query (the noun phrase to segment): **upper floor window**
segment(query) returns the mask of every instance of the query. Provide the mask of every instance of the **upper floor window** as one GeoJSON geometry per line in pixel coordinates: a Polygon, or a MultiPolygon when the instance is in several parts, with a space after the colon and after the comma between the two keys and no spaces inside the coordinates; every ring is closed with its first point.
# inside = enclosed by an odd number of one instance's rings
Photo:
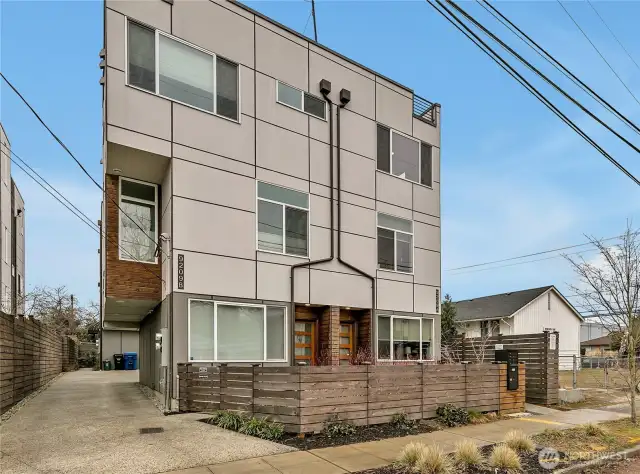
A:
{"type": "Polygon", "coordinates": [[[406,273],[413,273],[413,222],[409,220],[404,219],[381,213],[378,213],[377,235],[378,249],[378,268],[388,270],[406,273]]]}
{"type": "Polygon", "coordinates": [[[411,181],[432,187],[432,146],[379,124],[377,128],[377,169],[411,181]]]}
{"type": "Polygon", "coordinates": [[[277,102],[304,112],[324,120],[326,120],[326,102],[322,99],[318,98],[299,89],[293,87],[277,80],[277,102]]]}
{"type": "Polygon", "coordinates": [[[152,263],[156,263],[157,217],[157,186],[135,180],[120,178],[120,219],[119,234],[120,258],[152,263]]]}
{"type": "Polygon", "coordinates": [[[265,183],[258,181],[257,186],[258,207],[257,244],[259,250],[305,257],[308,257],[309,229],[309,198],[308,194],[286,188],[265,183]]]}
{"type": "Polygon", "coordinates": [[[128,26],[127,64],[128,68],[127,77],[128,84],[181,103],[237,121],[239,117],[239,70],[238,65],[214,54],[164,33],[129,21],[128,26]]]}

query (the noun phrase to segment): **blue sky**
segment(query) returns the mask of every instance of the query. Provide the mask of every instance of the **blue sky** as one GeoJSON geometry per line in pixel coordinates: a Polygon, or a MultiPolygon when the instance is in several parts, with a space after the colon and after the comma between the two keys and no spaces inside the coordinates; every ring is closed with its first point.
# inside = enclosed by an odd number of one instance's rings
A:
{"type": "MultiPolygon", "coordinates": [[[[416,93],[442,105],[442,216],[443,290],[458,299],[549,284],[565,289],[574,280],[569,267],[561,258],[482,271],[450,272],[446,269],[584,242],[584,233],[607,238],[621,233],[629,217],[640,223],[640,193],[637,186],[603,158],[426,4],[420,1],[405,2],[319,1],[316,6],[320,42],[414,89],[416,93]]],[[[101,149],[101,90],[98,52],[102,47],[102,3],[98,1],[1,1],[0,6],[0,67],[99,181],[101,149]]],[[[98,299],[98,236],[14,167],[12,171],[26,201],[27,229],[27,285],[65,285],[84,302],[98,299]]],[[[640,124],[640,104],[635,102],[555,2],[499,2],[497,7],[630,118],[640,124]]],[[[0,89],[0,116],[15,151],[95,221],[99,218],[100,193],[6,86],[0,89]]],[[[567,7],[632,90],[640,98],[640,71],[627,57],[586,3],[570,2],[567,7]]],[[[640,2],[596,2],[595,6],[639,64],[640,40],[635,19],[640,18],[640,2]]],[[[544,86],[540,87],[635,175],[640,176],[639,156],[544,86]]],[[[311,3],[298,0],[248,2],[252,7],[296,30],[312,35],[312,23],[307,21],[311,3]]],[[[553,71],[492,20],[475,2],[463,2],[462,6],[505,38],[548,73],[553,71]]],[[[601,113],[600,109],[572,87],[571,92],[601,113]]],[[[569,87],[568,81],[554,73],[560,85],[569,87]]],[[[612,119],[619,131],[632,133],[612,119]]]]}

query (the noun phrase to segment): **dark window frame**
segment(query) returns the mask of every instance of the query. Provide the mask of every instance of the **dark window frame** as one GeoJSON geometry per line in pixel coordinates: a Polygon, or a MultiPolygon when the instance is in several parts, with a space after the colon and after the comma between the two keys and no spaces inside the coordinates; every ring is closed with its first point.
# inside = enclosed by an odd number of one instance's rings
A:
{"type": "Polygon", "coordinates": [[[433,189],[433,145],[386,126],[382,124],[378,123],[376,140],[377,150],[376,166],[378,170],[404,180],[433,189]],[[415,181],[411,179],[402,177],[393,173],[393,133],[418,142],[418,158],[419,180],[415,181]]]}

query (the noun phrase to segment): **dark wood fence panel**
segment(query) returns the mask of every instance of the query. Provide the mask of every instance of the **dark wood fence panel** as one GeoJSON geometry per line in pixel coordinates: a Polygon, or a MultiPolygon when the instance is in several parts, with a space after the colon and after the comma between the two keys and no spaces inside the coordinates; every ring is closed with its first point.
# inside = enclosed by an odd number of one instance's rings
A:
{"type": "Polygon", "coordinates": [[[394,414],[403,413],[412,419],[435,418],[437,407],[448,403],[478,411],[523,411],[525,392],[524,363],[520,367],[522,383],[517,391],[506,391],[506,364],[476,364],[393,366],[261,367],[257,365],[240,367],[225,365],[188,363],[178,365],[180,411],[195,411],[210,412],[220,409],[237,411],[271,419],[283,423],[288,432],[318,432],[332,419],[348,420],[358,426],[390,422],[394,414]]]}
{"type": "Polygon", "coordinates": [[[513,349],[518,350],[519,360],[526,363],[527,380],[526,391],[527,402],[542,405],[554,405],[558,403],[559,378],[559,334],[555,332],[542,332],[544,333],[517,335],[499,335],[488,338],[468,338],[460,337],[454,346],[453,353],[453,359],[457,361],[468,361],[474,363],[490,363],[495,359],[495,344],[503,344],[504,349],[513,349]]]}
{"type": "Polygon", "coordinates": [[[33,319],[21,317],[0,313],[0,413],[3,413],[31,393],[46,384],[63,371],[73,370],[77,369],[77,346],[75,340],[59,334],[50,328],[33,319]]]}

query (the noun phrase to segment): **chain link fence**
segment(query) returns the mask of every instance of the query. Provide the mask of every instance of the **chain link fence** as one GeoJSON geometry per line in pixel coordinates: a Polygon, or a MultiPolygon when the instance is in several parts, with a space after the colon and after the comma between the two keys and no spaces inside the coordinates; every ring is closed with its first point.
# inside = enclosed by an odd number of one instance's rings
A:
{"type": "MultiPolygon", "coordinates": [[[[606,357],[582,356],[566,356],[560,355],[560,366],[566,369],[559,372],[560,384],[560,388],[573,389],[581,388],[586,389],[619,390],[628,390],[629,386],[629,360],[625,357],[620,358],[606,357]]],[[[637,358],[636,363],[640,369],[640,358],[637,358]]]]}

